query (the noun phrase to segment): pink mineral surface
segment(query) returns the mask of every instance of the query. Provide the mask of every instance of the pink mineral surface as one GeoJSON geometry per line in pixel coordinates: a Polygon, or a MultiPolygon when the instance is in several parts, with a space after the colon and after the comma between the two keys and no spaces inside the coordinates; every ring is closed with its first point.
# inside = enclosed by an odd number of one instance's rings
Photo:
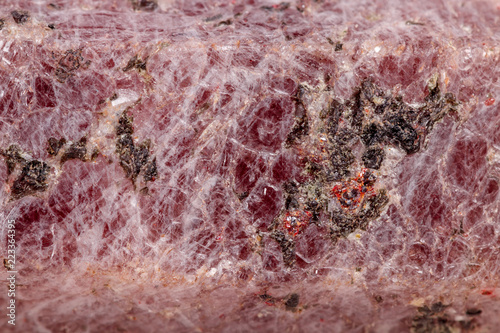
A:
{"type": "Polygon", "coordinates": [[[0,232],[4,265],[0,277],[7,286],[0,294],[0,332],[496,332],[500,326],[500,201],[498,197],[500,173],[500,65],[500,7],[497,1],[293,0],[289,2],[250,0],[1,0],[0,9],[0,232]],[[11,239],[15,245],[15,262],[9,258],[11,239]],[[15,300],[14,320],[7,307],[15,300]]]}

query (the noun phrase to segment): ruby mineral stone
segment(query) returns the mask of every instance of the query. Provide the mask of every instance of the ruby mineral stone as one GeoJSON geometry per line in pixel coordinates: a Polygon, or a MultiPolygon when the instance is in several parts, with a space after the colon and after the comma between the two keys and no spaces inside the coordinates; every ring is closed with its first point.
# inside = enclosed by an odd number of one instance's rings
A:
{"type": "Polygon", "coordinates": [[[0,234],[5,268],[0,277],[16,276],[15,297],[6,289],[0,293],[0,331],[39,332],[486,332],[499,328],[500,226],[500,114],[497,101],[500,97],[500,8],[496,1],[289,1],[59,0],[49,1],[3,0],[0,5],[0,163],[0,234]],[[15,327],[6,307],[15,299],[15,327]],[[15,239],[15,263],[9,259],[10,240],[15,239]],[[8,230],[13,219],[15,236],[8,230]]]}

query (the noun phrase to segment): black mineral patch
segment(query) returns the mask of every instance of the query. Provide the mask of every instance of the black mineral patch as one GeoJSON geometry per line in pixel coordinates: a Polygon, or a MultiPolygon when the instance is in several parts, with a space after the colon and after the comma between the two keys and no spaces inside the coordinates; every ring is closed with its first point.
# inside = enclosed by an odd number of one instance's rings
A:
{"type": "Polygon", "coordinates": [[[331,159],[331,164],[333,168],[332,179],[335,180],[340,180],[345,177],[349,176],[350,172],[349,168],[351,164],[355,161],[355,158],[351,151],[348,147],[339,145],[332,148],[331,159]]]}
{"type": "Polygon", "coordinates": [[[7,171],[9,175],[13,172],[17,164],[23,163],[25,161],[21,156],[21,152],[20,148],[16,145],[10,145],[8,149],[0,153],[6,158],[7,171]]]}
{"type": "Polygon", "coordinates": [[[367,146],[371,146],[375,144],[383,142],[385,138],[386,132],[385,134],[385,129],[380,125],[374,122],[370,123],[364,127],[361,135],[361,139],[363,143],[367,146]]]}
{"type": "Polygon", "coordinates": [[[86,160],[87,147],[86,149],[87,139],[84,137],[77,142],[72,143],[68,149],[66,150],[61,158],[61,163],[64,163],[69,160],[74,159],[78,159],[82,161],[86,160]]]}
{"type": "Polygon", "coordinates": [[[218,23],[217,26],[230,25],[233,23],[232,19],[225,19],[227,20],[223,20],[218,23]]]}
{"type": "Polygon", "coordinates": [[[299,294],[295,293],[292,293],[288,298],[285,303],[286,310],[292,311],[296,311],[297,306],[299,305],[299,301],[300,297],[299,294]]]}
{"type": "Polygon", "coordinates": [[[362,177],[360,177],[360,179],[363,185],[366,186],[371,186],[375,184],[377,178],[376,177],[375,173],[374,173],[370,171],[367,171],[363,173],[362,177]]]}
{"type": "Polygon", "coordinates": [[[71,50],[67,50],[65,54],[59,61],[59,63],[60,67],[67,71],[73,71],[79,68],[80,68],[82,59],[83,59],[81,55],[81,50],[77,50],[75,51],[71,50]]]}
{"type": "Polygon", "coordinates": [[[364,153],[362,157],[362,161],[363,161],[365,167],[378,170],[380,167],[384,158],[384,151],[382,148],[378,147],[369,147],[364,153]]]}
{"type": "MultiPolygon", "coordinates": [[[[341,210],[336,210],[332,215],[330,229],[330,235],[333,241],[336,242],[338,238],[346,237],[357,229],[366,230],[369,224],[369,222],[379,217],[389,200],[386,192],[383,188],[378,194],[365,200],[359,212],[355,213],[346,212],[341,210]]],[[[367,180],[368,184],[372,180],[367,180]]]]}
{"type": "Polygon", "coordinates": [[[81,54],[81,50],[73,50],[69,49],[71,50],[66,51],[64,55],[59,59],[55,74],[59,82],[64,83],[69,77],[73,76],[75,71],[79,69],[82,66],[83,58],[81,54]]]}
{"type": "Polygon", "coordinates": [[[134,167],[134,171],[133,178],[137,177],[142,167],[145,166],[148,160],[149,156],[149,142],[147,142],[136,146],[133,153],[134,167]]]}
{"type": "Polygon", "coordinates": [[[297,118],[295,123],[291,131],[288,135],[286,141],[287,146],[291,146],[294,142],[302,137],[307,134],[309,128],[307,116],[302,116],[304,117],[297,118]]]}
{"type": "Polygon", "coordinates": [[[129,134],[123,134],[117,141],[116,150],[119,155],[120,160],[120,164],[125,172],[127,178],[132,178],[134,181],[140,170],[136,170],[135,167],[138,164],[134,160],[135,148],[132,136],[129,134]]]}
{"type": "Polygon", "coordinates": [[[12,195],[13,199],[18,199],[25,196],[34,194],[38,192],[42,192],[46,190],[48,186],[47,182],[47,178],[50,170],[50,167],[44,162],[33,160],[25,164],[20,174],[13,184],[12,189],[12,195]]]}
{"type": "Polygon", "coordinates": [[[52,137],[48,139],[47,145],[47,153],[48,151],[49,155],[56,156],[62,147],[65,145],[66,141],[64,138],[60,138],[59,140],[53,137],[52,137]]]}
{"type": "Polygon", "coordinates": [[[28,20],[30,16],[28,12],[26,11],[22,11],[14,10],[16,11],[12,11],[11,14],[16,24],[23,24],[28,21],[28,20]]]}
{"type": "Polygon", "coordinates": [[[333,140],[336,147],[337,146],[346,146],[357,137],[353,130],[346,127],[342,127],[338,129],[336,134],[333,140]]]}
{"type": "Polygon", "coordinates": [[[332,241],[336,242],[338,238],[342,237],[346,237],[358,228],[363,230],[364,225],[362,220],[344,213],[341,211],[336,211],[332,216],[331,220],[332,224],[330,227],[330,234],[332,241]]]}
{"type": "Polygon", "coordinates": [[[446,305],[441,302],[436,302],[431,305],[430,311],[433,313],[438,313],[443,311],[449,306],[447,305],[446,305]]]}
{"type": "Polygon", "coordinates": [[[99,155],[100,152],[99,151],[97,148],[94,148],[92,151],[90,159],[91,161],[95,161],[99,155]]]}
{"type": "Polygon", "coordinates": [[[147,163],[144,169],[144,180],[147,181],[154,181],[158,176],[156,162],[156,158],[153,158],[153,160],[147,163]]]}
{"type": "Polygon", "coordinates": [[[364,96],[363,90],[360,89],[354,94],[351,108],[351,112],[350,116],[351,126],[352,130],[356,133],[359,133],[362,127],[363,122],[365,113],[364,110],[365,105],[364,96]]]}
{"type": "Polygon", "coordinates": [[[387,119],[386,130],[387,136],[391,139],[398,143],[401,148],[408,154],[416,153],[420,148],[419,136],[415,129],[411,126],[400,116],[395,116],[387,119]]]}
{"type": "Polygon", "coordinates": [[[371,104],[372,106],[377,105],[381,102],[379,101],[386,99],[386,95],[372,80],[368,79],[362,82],[360,88],[359,87],[361,97],[364,102],[362,103],[365,105],[371,104]]]}
{"type": "Polygon", "coordinates": [[[266,304],[272,305],[276,304],[277,300],[276,298],[270,295],[266,293],[259,295],[259,297],[262,301],[268,303],[266,304]]]}
{"type": "Polygon", "coordinates": [[[306,165],[305,170],[307,173],[317,177],[324,171],[322,166],[319,164],[312,161],[307,161],[306,165]]]}
{"type": "Polygon", "coordinates": [[[367,199],[366,203],[361,210],[358,215],[360,219],[367,223],[371,220],[378,218],[381,214],[383,209],[387,204],[389,200],[385,189],[381,189],[377,195],[367,199]]]}
{"type": "Polygon", "coordinates": [[[411,328],[413,333],[427,333],[431,332],[442,333],[452,333],[452,326],[450,321],[447,317],[439,316],[425,315],[421,315],[413,318],[411,328]]]}
{"type": "Polygon", "coordinates": [[[248,191],[244,191],[244,192],[238,194],[238,193],[236,194],[239,200],[242,201],[246,199],[249,195],[249,192],[248,191]]]}
{"type": "Polygon", "coordinates": [[[292,266],[295,262],[296,257],[295,252],[295,244],[293,240],[286,238],[285,234],[282,232],[277,230],[272,233],[271,236],[280,246],[283,256],[283,260],[286,266],[292,266]]]}
{"type": "Polygon", "coordinates": [[[329,105],[327,110],[322,112],[321,117],[326,120],[326,127],[328,135],[334,140],[335,140],[339,124],[341,117],[345,110],[344,105],[336,100],[333,100],[329,105]]]}
{"type": "Polygon", "coordinates": [[[428,102],[438,102],[441,96],[441,92],[438,84],[435,84],[434,86],[430,88],[428,94],[425,99],[428,102]]]}
{"type": "Polygon", "coordinates": [[[297,93],[294,98],[295,102],[295,121],[293,126],[286,139],[286,146],[290,146],[303,137],[308,134],[309,130],[309,121],[306,108],[302,99],[303,92],[305,88],[300,86],[297,93]]]}
{"type": "Polygon", "coordinates": [[[158,6],[157,1],[151,0],[131,0],[132,6],[134,10],[139,11],[154,11],[158,6]]]}
{"type": "Polygon", "coordinates": [[[133,118],[134,117],[128,116],[126,112],[125,112],[120,116],[118,125],[116,128],[116,135],[119,136],[125,134],[132,134],[134,130],[133,129],[133,124],[132,126],[133,118]]]}
{"type": "Polygon", "coordinates": [[[5,20],[4,19],[0,19],[0,30],[2,30],[5,24],[5,20]]]}
{"type": "Polygon", "coordinates": [[[424,333],[433,332],[440,333],[463,332],[470,332],[479,327],[478,323],[475,318],[456,320],[449,316],[445,311],[448,306],[441,303],[440,301],[431,305],[430,307],[426,305],[418,308],[418,314],[414,316],[411,325],[411,333],[424,333]]]}
{"type": "Polygon", "coordinates": [[[127,114],[125,110],[120,117],[115,130],[117,136],[116,147],[116,152],[118,155],[120,160],[120,164],[125,173],[126,177],[130,179],[134,182],[142,171],[144,181],[154,181],[158,175],[156,163],[156,158],[150,159],[150,141],[148,140],[136,145],[132,137],[133,131],[133,118],[127,114]]]}
{"type": "Polygon", "coordinates": [[[315,200],[309,200],[305,205],[306,210],[307,210],[312,213],[312,222],[317,222],[319,219],[319,215],[321,212],[323,208],[321,204],[315,200]]]}
{"type": "Polygon", "coordinates": [[[132,69],[142,70],[146,70],[146,61],[148,60],[143,60],[141,59],[136,55],[129,60],[127,64],[123,69],[124,72],[126,72],[132,69]]]}
{"type": "Polygon", "coordinates": [[[290,209],[294,209],[299,207],[299,203],[298,203],[297,199],[290,195],[286,197],[285,202],[285,209],[289,210],[290,209]]]}
{"type": "Polygon", "coordinates": [[[299,189],[298,190],[298,185],[295,181],[291,180],[284,183],[283,184],[283,189],[286,193],[290,194],[294,194],[298,193],[299,189]]]}
{"type": "Polygon", "coordinates": [[[416,121],[418,125],[425,128],[429,131],[433,128],[434,124],[444,117],[448,111],[452,111],[451,112],[455,111],[458,104],[453,94],[447,93],[442,96],[440,90],[439,85],[436,83],[435,87],[429,89],[429,93],[426,99],[427,105],[419,110],[419,113],[416,121]]]}
{"type": "Polygon", "coordinates": [[[481,314],[482,312],[482,310],[477,308],[469,308],[468,310],[467,308],[466,314],[469,316],[476,316],[481,314]]]}

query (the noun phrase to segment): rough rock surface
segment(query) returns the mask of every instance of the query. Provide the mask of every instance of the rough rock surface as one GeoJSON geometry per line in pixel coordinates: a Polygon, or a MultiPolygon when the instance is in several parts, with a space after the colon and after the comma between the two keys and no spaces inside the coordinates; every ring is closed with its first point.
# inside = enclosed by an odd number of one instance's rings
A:
{"type": "MultiPolygon", "coordinates": [[[[1,330],[48,332],[398,332],[489,332],[500,326],[498,293],[500,230],[499,206],[500,152],[499,74],[500,8],[495,1],[292,1],[58,0],[50,1],[3,0],[0,6],[0,147],[4,163],[0,163],[2,254],[7,257],[8,219],[15,220],[17,254],[16,327],[10,326],[2,313],[1,330]]],[[[9,299],[5,291],[0,294],[2,309],[9,299]]]]}

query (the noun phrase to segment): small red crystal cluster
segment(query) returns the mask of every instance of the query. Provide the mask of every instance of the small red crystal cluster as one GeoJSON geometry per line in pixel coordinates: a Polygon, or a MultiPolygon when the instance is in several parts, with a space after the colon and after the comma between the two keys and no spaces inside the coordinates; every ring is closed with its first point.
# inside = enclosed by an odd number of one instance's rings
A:
{"type": "Polygon", "coordinates": [[[290,235],[296,236],[308,226],[313,216],[311,212],[306,210],[295,210],[290,212],[286,212],[284,219],[284,223],[283,225],[290,235]]]}
{"type": "Polygon", "coordinates": [[[374,186],[376,179],[376,175],[365,167],[358,175],[358,176],[342,182],[341,184],[335,185],[331,191],[331,194],[337,198],[342,208],[352,211],[356,210],[361,204],[366,196],[370,197],[377,195],[373,186],[374,186]]]}

